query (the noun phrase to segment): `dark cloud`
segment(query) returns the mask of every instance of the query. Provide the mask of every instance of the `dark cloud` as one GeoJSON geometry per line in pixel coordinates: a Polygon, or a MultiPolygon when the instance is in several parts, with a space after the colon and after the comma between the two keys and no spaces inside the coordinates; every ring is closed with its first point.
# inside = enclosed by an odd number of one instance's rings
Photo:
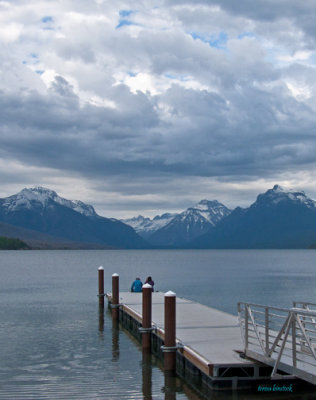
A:
{"type": "Polygon", "coordinates": [[[17,97],[4,95],[0,96],[0,113],[2,124],[0,143],[3,154],[34,165],[79,172],[84,176],[97,177],[110,175],[148,177],[163,174],[174,176],[223,176],[244,175],[253,176],[274,174],[275,170],[284,171],[316,162],[315,114],[308,106],[288,96],[286,90],[269,93],[247,85],[230,95],[229,100],[219,94],[173,86],[162,95],[152,97],[139,92],[133,95],[124,84],[115,87],[112,92],[118,108],[113,109],[88,105],[82,106],[65,79],[57,77],[49,94],[45,96],[33,93],[17,97]],[[162,103],[169,108],[168,120],[160,121],[157,103],[162,103]]]}
{"type": "MultiPolygon", "coordinates": [[[[257,1],[162,1],[158,9],[150,3],[136,2],[119,3],[71,1],[48,12],[35,7],[37,1],[33,0],[32,7],[18,1],[16,10],[2,7],[4,27],[0,32],[0,39],[7,44],[1,46],[0,91],[0,160],[11,162],[20,182],[22,166],[26,165],[25,181],[29,182],[31,173],[43,184],[45,177],[52,182],[51,171],[55,171],[57,180],[81,179],[97,197],[98,204],[105,202],[110,210],[116,207],[146,208],[171,207],[178,195],[183,199],[176,201],[178,207],[196,196],[207,197],[206,188],[217,194],[235,189],[243,181],[251,194],[260,187],[278,177],[296,182],[305,174],[309,174],[306,180],[311,183],[316,163],[315,111],[316,100],[314,40],[315,30],[312,20],[316,6],[311,2],[257,1]],[[120,17],[131,22],[118,28],[120,17]],[[45,18],[51,26],[50,30],[42,30],[45,18]]],[[[7,183],[13,173],[3,175],[3,181],[7,183]]]]}

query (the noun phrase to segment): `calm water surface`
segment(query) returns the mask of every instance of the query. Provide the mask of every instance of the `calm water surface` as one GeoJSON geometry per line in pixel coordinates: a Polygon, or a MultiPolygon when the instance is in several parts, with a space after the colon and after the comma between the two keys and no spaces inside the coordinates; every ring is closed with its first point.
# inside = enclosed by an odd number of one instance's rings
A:
{"type": "MultiPolygon", "coordinates": [[[[111,289],[111,275],[116,271],[120,276],[120,289],[127,292],[136,275],[144,280],[149,274],[154,278],[156,290],[164,291],[173,290],[178,295],[235,314],[237,301],[244,301],[288,307],[295,300],[316,302],[316,252],[300,250],[224,251],[135,251],[0,251],[0,399],[188,399],[195,400],[203,398],[179,379],[166,380],[159,363],[155,358],[143,359],[140,346],[124,329],[113,327],[109,313],[99,314],[97,294],[97,268],[102,264],[105,270],[105,285],[107,290],[111,289]]],[[[252,399],[254,395],[213,394],[212,399],[252,399]]],[[[316,399],[311,393],[293,398],[316,399]]],[[[258,398],[275,398],[271,395],[258,394],[258,398]]]]}

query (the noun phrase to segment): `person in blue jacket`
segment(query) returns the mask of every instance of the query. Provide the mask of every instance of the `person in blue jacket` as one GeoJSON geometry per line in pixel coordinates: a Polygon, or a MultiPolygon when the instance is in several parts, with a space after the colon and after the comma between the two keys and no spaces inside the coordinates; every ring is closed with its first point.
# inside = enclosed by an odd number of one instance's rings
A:
{"type": "Polygon", "coordinates": [[[143,285],[139,277],[138,276],[132,284],[131,288],[131,292],[142,292],[142,287],[143,285]]]}

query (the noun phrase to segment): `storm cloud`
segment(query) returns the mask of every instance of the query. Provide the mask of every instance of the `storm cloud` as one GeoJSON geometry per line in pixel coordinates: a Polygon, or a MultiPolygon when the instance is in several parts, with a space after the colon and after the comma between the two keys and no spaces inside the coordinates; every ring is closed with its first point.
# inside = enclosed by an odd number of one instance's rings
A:
{"type": "Polygon", "coordinates": [[[0,154],[2,197],[28,186],[38,184],[52,188],[65,197],[75,198],[92,203],[100,214],[108,216],[131,216],[137,213],[148,215],[185,208],[201,198],[217,199],[231,207],[250,204],[256,193],[278,183],[305,189],[309,195],[316,197],[315,171],[316,161],[316,106],[315,29],[311,19],[316,7],[311,0],[303,3],[276,1],[183,1],[118,1],[112,4],[103,0],[73,2],[33,1],[0,2],[0,154]]]}

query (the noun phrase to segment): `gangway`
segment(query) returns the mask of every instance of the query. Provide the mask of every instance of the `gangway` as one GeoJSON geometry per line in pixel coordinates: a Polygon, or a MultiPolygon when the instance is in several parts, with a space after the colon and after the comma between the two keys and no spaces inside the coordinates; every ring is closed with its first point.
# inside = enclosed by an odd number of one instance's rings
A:
{"type": "Polygon", "coordinates": [[[274,378],[280,378],[280,372],[295,376],[308,382],[316,385],[316,304],[307,302],[294,302],[292,308],[286,308],[274,307],[250,303],[238,302],[238,318],[244,345],[244,352],[246,357],[259,361],[273,367],[271,377],[274,378]]]}

